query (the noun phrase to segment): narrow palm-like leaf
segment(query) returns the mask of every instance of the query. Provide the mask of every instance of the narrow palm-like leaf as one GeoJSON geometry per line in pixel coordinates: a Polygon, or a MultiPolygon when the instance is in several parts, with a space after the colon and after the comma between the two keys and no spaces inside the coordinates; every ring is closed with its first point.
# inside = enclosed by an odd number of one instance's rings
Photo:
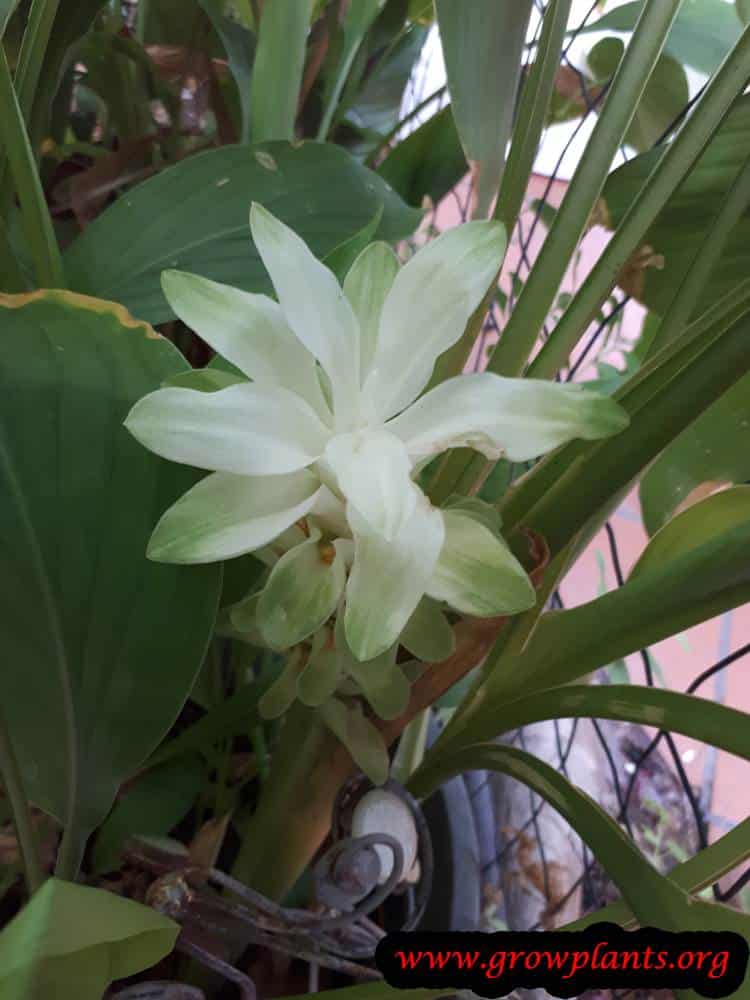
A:
{"type": "MultiPolygon", "coordinates": [[[[750,818],[741,822],[729,832],[688,860],[677,865],[669,874],[670,879],[687,892],[695,893],[716,882],[750,857],[750,818]]],[[[627,927],[637,923],[625,901],[618,901],[561,928],[565,930],[579,930],[601,921],[610,920],[627,927]]]]}
{"type": "MultiPolygon", "coordinates": [[[[539,690],[516,699],[506,690],[494,689],[490,683],[481,704],[464,715],[459,729],[427,755],[419,780],[429,782],[431,773],[453,752],[477,741],[489,740],[522,726],[557,718],[604,718],[646,725],[682,734],[750,760],[750,715],[693,695],[637,685],[569,685],[539,690]]],[[[508,660],[515,670],[516,662],[508,660]]]]}
{"type": "Polygon", "coordinates": [[[724,117],[732,102],[742,90],[750,74],[750,28],[748,28],[721,66],[677,135],[629,209],[621,225],[570,304],[562,318],[529,369],[529,375],[548,377],[567,361],[568,355],[606,297],[620,272],[641,242],[650,224],[685,177],[724,117]]]}
{"type": "Polygon", "coordinates": [[[251,90],[251,133],[254,142],[283,139],[290,140],[294,138],[294,125],[305,57],[306,43],[311,12],[311,0],[273,0],[263,6],[258,44],[254,60],[251,90]]]}
{"type": "Polygon", "coordinates": [[[658,4],[648,4],[644,9],[635,32],[613,81],[604,107],[563,202],[501,340],[491,359],[491,369],[499,374],[512,375],[520,374],[533,347],[556,295],[562,278],[601,191],[615,154],[626,134],[650,74],[660,55],[669,29],[682,0],[665,0],[658,4]]]}
{"type": "Polygon", "coordinates": [[[451,0],[436,0],[435,4],[452,102],[452,110],[467,160],[471,168],[475,187],[475,217],[486,216],[497,191],[503,168],[521,67],[521,56],[532,6],[531,0],[474,0],[469,4],[459,4],[451,0]]]}

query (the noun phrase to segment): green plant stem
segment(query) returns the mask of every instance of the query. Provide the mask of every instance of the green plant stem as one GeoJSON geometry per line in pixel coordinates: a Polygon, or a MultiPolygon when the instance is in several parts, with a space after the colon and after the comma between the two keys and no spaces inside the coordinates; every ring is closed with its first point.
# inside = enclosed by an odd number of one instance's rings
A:
{"type": "Polygon", "coordinates": [[[4,47],[0,46],[0,137],[10,165],[10,170],[20,202],[24,226],[34,263],[37,282],[42,287],[65,288],[61,256],[20,107],[14,89],[4,47]]]}
{"type": "Polygon", "coordinates": [[[565,197],[501,339],[490,360],[489,369],[505,376],[520,376],[545,320],[551,308],[563,277],[599,197],[614,157],[626,134],[651,73],[661,53],[669,31],[682,0],[662,0],[644,6],[630,43],[618,68],[584,156],[580,161],[565,197]]]}
{"type": "Polygon", "coordinates": [[[736,225],[750,204],[750,158],[741,168],[733,184],[727,193],[684,278],[677,290],[646,354],[647,358],[678,336],[687,326],[736,225]]]}
{"type": "Polygon", "coordinates": [[[750,75],[750,27],[745,30],[712,79],[702,96],[650,175],[604,251],[528,371],[529,377],[549,377],[565,363],[571,351],[617,280],[618,275],[642,240],[653,220],[688,173],[721,122],[733,101],[743,89],[750,75]]]}
{"type": "Polygon", "coordinates": [[[17,837],[22,856],[29,893],[33,894],[42,884],[45,878],[39,857],[36,840],[31,819],[28,801],[25,794],[20,770],[4,717],[0,714],[0,769],[6,794],[9,800],[17,837]]]}
{"type": "Polygon", "coordinates": [[[331,795],[322,791],[330,784],[331,770],[327,756],[321,752],[330,736],[319,715],[296,702],[285,716],[272,758],[270,776],[263,788],[257,809],[242,832],[242,843],[231,874],[274,900],[280,900],[294,884],[319,844],[330,822],[331,795]]]}
{"type": "Polygon", "coordinates": [[[537,55],[523,87],[509,154],[493,216],[504,223],[508,235],[514,230],[523,201],[552,96],[572,0],[551,0],[545,14],[537,55]]]}

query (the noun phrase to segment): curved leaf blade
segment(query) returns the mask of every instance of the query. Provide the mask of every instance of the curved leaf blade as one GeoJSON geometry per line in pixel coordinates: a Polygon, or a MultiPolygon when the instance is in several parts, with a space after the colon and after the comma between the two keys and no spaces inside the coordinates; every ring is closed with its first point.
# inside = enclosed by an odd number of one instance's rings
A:
{"type": "Polygon", "coordinates": [[[739,484],[750,480],[750,450],[737,444],[747,435],[750,428],[750,376],[745,376],[727,391],[671,443],[648,469],[640,484],[639,495],[644,523],[651,536],[674,516],[676,511],[701,489],[709,490],[723,484],[739,484]]]}
{"type": "Polygon", "coordinates": [[[195,680],[215,618],[221,578],[219,566],[190,569],[151,563],[145,558],[147,540],[160,513],[195,481],[195,472],[159,460],[138,445],[121,425],[133,402],[187,366],[175,348],[145,325],[136,323],[121,307],[65,292],[44,291],[26,295],[0,297],[3,354],[0,360],[0,516],[4,586],[0,600],[0,618],[7,659],[0,677],[0,692],[31,799],[84,838],[107,814],[120,782],[135,771],[170,728],[195,680]]]}
{"type": "MultiPolygon", "coordinates": [[[[682,6],[665,44],[665,50],[678,61],[709,75],[715,70],[740,36],[742,24],[738,15],[731,5],[720,0],[691,0],[682,6]]],[[[620,31],[627,32],[633,30],[644,5],[644,0],[635,0],[620,6],[583,28],[580,32],[620,31]]]]}
{"type": "MultiPolygon", "coordinates": [[[[601,718],[640,724],[682,734],[750,760],[750,715],[694,695],[640,685],[609,684],[605,685],[568,685],[548,689],[511,701],[489,695],[480,709],[474,713],[464,742],[489,740],[522,726],[558,718],[601,718]]],[[[459,746],[455,736],[449,747],[429,752],[425,760],[425,772],[429,773],[433,765],[459,746]]]]}
{"type": "Polygon", "coordinates": [[[251,124],[253,140],[257,142],[269,140],[293,140],[294,126],[305,57],[306,43],[312,9],[312,0],[275,0],[263,6],[259,28],[259,37],[252,74],[251,97],[251,124]]]}
{"type": "Polygon", "coordinates": [[[135,315],[155,324],[174,318],[159,284],[162,270],[174,267],[252,292],[271,292],[271,284],[250,238],[248,212],[251,201],[262,203],[306,241],[320,259],[367,225],[382,206],[383,215],[376,236],[391,242],[409,235],[420,222],[421,213],[409,207],[383,181],[339,147],[321,143],[272,142],[250,147],[230,146],[197,154],[167,169],[137,187],[101,214],[69,248],[63,258],[71,289],[121,302],[135,315]]]}
{"type": "MultiPolygon", "coordinates": [[[[673,195],[644,236],[642,255],[620,275],[620,285],[650,309],[661,315],[667,310],[695,256],[700,250],[709,229],[730,187],[750,155],[750,96],[740,96],[686,178],[673,195]]],[[[745,279],[750,268],[750,213],[746,212],[737,222],[696,310],[698,316],[745,279]]],[[[664,145],[650,151],[634,158],[611,173],[602,193],[607,228],[615,230],[664,152],[664,145]]]]}
{"type": "Polygon", "coordinates": [[[5,1000],[34,1000],[53,995],[64,1000],[99,1000],[112,981],[133,975],[153,965],[172,950],[180,929],[177,924],[148,907],[105,891],[51,878],[42,887],[23,910],[5,928],[0,937],[0,991],[5,1000]]]}
{"type": "Polygon", "coordinates": [[[452,111],[465,155],[474,176],[476,204],[475,217],[486,217],[498,189],[503,168],[521,69],[521,57],[532,5],[531,0],[475,0],[470,4],[458,4],[451,0],[434,0],[452,103],[452,111]]]}

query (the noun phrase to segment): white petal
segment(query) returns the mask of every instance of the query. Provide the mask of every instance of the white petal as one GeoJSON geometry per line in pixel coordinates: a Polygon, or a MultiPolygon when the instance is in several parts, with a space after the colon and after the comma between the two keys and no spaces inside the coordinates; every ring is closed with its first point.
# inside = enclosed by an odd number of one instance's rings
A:
{"type": "Polygon", "coordinates": [[[261,477],[240,476],[227,473],[215,473],[204,478],[167,510],[157,525],[149,543],[148,556],[155,561],[181,563],[200,563],[224,560],[253,551],[267,544],[308,513],[315,502],[319,485],[318,479],[306,470],[284,475],[261,477]]]}
{"type": "Polygon", "coordinates": [[[345,628],[348,645],[358,660],[371,660],[389,648],[397,639],[424,594],[440,553],[444,537],[443,518],[420,493],[415,511],[398,536],[391,543],[370,528],[353,510],[349,518],[355,535],[355,557],[346,592],[345,628]]]}
{"type": "Polygon", "coordinates": [[[387,425],[387,429],[404,441],[412,458],[421,458],[460,446],[472,447],[494,460],[504,453],[511,461],[523,461],[535,458],[574,438],[597,439],[619,432],[628,425],[627,414],[615,401],[572,384],[558,384],[542,380],[506,378],[487,372],[458,376],[441,383],[387,425]]]}
{"type": "Polygon", "coordinates": [[[367,431],[338,435],[329,440],[323,460],[335,475],[340,491],[374,531],[380,532],[386,539],[392,540],[412,516],[416,505],[418,490],[411,480],[410,462],[406,448],[398,438],[385,432],[367,431]]]}
{"type": "Polygon", "coordinates": [[[427,592],[431,597],[444,601],[460,612],[479,617],[488,617],[501,614],[516,614],[533,606],[536,600],[535,590],[525,571],[505,543],[480,522],[459,510],[442,511],[445,527],[445,541],[433,576],[429,582],[427,592]]]}
{"type": "Polygon", "coordinates": [[[344,280],[344,291],[358,319],[360,330],[360,350],[361,382],[366,378],[375,350],[382,308],[400,267],[398,257],[387,243],[380,241],[368,245],[354,261],[344,280]]]}
{"type": "Polygon", "coordinates": [[[347,519],[345,505],[327,486],[323,485],[318,495],[315,506],[310,513],[326,531],[339,538],[348,538],[351,533],[347,519]]]}
{"type": "Polygon", "coordinates": [[[368,414],[385,420],[404,409],[417,397],[429,380],[437,358],[455,343],[463,334],[467,321],[483,299],[501,266],[506,243],[504,227],[499,222],[471,222],[449,230],[420,250],[398,273],[382,310],[377,346],[363,392],[363,404],[368,414]]]}
{"type": "Polygon", "coordinates": [[[249,293],[199,276],[174,270],[163,271],[161,280],[164,294],[177,316],[219,354],[237,367],[256,383],[266,382],[283,386],[302,396],[324,420],[331,419],[324,400],[317,374],[315,359],[296,337],[286,322],[280,306],[267,296],[249,293]]]}
{"type": "Polygon", "coordinates": [[[353,428],[357,417],[359,401],[359,329],[353,310],[332,272],[315,258],[301,238],[258,204],[254,203],[251,210],[250,221],[253,240],[273,283],[286,320],[298,338],[318,360],[331,380],[336,426],[345,429],[353,428]]]}
{"type": "Polygon", "coordinates": [[[173,461],[206,469],[250,475],[265,475],[285,473],[311,465],[322,453],[330,434],[308,404],[297,395],[282,387],[241,383],[213,393],[177,388],[160,389],[144,397],[131,409],[124,426],[148,449],[173,461]]]}

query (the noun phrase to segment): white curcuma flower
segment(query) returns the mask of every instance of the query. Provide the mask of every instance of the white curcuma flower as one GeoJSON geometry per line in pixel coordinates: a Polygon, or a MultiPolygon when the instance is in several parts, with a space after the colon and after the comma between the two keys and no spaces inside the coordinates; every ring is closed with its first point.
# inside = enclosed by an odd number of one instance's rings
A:
{"type": "Polygon", "coordinates": [[[162,288],[175,313],[216,351],[248,377],[211,393],[183,387],[162,388],[137,402],[125,424],[141,443],[161,457],[213,471],[166,511],[154,531],[148,553],[154,561],[200,563],[234,558],[296,533],[292,549],[285,543],[257,604],[277,648],[310,637],[342,604],[346,641],[357,660],[368,661],[392,648],[425,595],[465,614],[480,616],[519,612],[534,604],[534,587],[501,538],[467,508],[435,509],[412,479],[427,460],[451,447],[469,446],[494,459],[530,460],[573,438],[598,439],[622,430],[628,418],[616,403],[579,387],[479,373],[451,378],[422,395],[438,357],[458,340],[501,265],[505,246],[504,228],[497,222],[472,222],[453,228],[425,246],[403,267],[386,243],[373,243],[358,256],[341,287],[332,272],[314,257],[300,237],[256,203],[251,210],[251,234],[276,291],[278,302],[179,271],[165,271],[162,288]]]}

